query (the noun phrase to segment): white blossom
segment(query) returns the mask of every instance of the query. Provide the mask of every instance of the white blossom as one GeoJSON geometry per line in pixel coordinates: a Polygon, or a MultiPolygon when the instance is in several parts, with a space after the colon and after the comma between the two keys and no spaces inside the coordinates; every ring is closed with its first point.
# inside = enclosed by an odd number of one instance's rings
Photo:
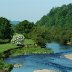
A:
{"type": "Polygon", "coordinates": [[[24,41],[25,37],[21,34],[18,34],[14,35],[11,41],[12,44],[21,45],[25,44],[24,43],[24,41]]]}

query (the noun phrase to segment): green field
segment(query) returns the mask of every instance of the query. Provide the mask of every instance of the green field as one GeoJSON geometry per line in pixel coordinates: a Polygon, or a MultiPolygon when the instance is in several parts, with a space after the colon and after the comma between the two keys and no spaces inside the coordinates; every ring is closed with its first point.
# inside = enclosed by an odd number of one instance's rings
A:
{"type": "MultiPolygon", "coordinates": [[[[7,50],[17,48],[17,46],[13,44],[9,43],[7,44],[0,44],[0,53],[1,53],[7,50]]],[[[24,43],[25,45],[28,44],[34,44],[34,41],[30,39],[25,39],[24,43]]]]}
{"type": "Polygon", "coordinates": [[[14,50],[14,53],[13,51],[12,55],[16,55],[29,54],[38,54],[51,53],[52,51],[52,50],[44,48],[42,48],[38,46],[36,47],[34,46],[35,42],[33,40],[29,39],[25,39],[24,44],[28,46],[27,47],[19,48],[17,49],[18,46],[15,45],[10,43],[6,44],[0,44],[0,53],[1,53],[10,49],[14,50]]]}
{"type": "Polygon", "coordinates": [[[17,49],[9,56],[13,56],[24,55],[37,54],[49,54],[54,52],[50,49],[42,48],[38,47],[36,48],[25,48],[17,49]]]}
{"type": "Polygon", "coordinates": [[[17,46],[9,43],[7,44],[0,44],[0,53],[1,53],[10,49],[18,48],[17,47],[17,46]]]}

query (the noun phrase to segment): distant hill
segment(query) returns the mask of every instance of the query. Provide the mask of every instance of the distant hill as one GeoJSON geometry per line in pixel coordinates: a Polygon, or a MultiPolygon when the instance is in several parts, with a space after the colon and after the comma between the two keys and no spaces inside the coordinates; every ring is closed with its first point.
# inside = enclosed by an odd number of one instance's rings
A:
{"type": "Polygon", "coordinates": [[[10,23],[15,25],[19,23],[21,21],[10,21],[10,23]]]}

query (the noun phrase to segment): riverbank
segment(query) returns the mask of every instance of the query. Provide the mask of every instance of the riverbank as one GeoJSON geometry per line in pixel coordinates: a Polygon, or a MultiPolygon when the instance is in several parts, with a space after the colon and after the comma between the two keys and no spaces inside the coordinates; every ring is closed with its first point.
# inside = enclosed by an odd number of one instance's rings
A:
{"type": "Polygon", "coordinates": [[[13,65],[11,64],[6,63],[2,60],[0,60],[0,72],[9,72],[13,69],[13,65]]]}
{"type": "Polygon", "coordinates": [[[11,53],[10,56],[11,57],[22,55],[26,55],[37,54],[50,54],[54,52],[50,49],[37,47],[27,47],[29,48],[22,47],[24,48],[20,48],[12,50],[9,52],[11,53]]]}
{"type": "Polygon", "coordinates": [[[66,58],[72,60],[72,54],[67,54],[63,56],[66,58]]]}
{"type": "Polygon", "coordinates": [[[0,64],[0,69],[3,70],[5,66],[7,69],[7,71],[5,72],[10,72],[10,68],[14,67],[13,66],[9,64],[1,63],[5,61],[3,60],[6,59],[6,58],[15,56],[22,55],[35,54],[47,54],[45,53],[49,54],[54,52],[50,49],[42,48],[36,45],[32,40],[28,39],[26,39],[25,42],[25,46],[23,47],[19,47],[15,45],[9,43],[5,44],[0,44],[0,61],[1,59],[0,64]],[[1,68],[1,66],[2,66],[2,67],[1,68]]]}

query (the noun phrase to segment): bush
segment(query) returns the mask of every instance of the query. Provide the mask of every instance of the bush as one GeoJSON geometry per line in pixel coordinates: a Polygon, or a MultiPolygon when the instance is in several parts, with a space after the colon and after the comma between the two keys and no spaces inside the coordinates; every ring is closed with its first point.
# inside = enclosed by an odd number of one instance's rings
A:
{"type": "Polygon", "coordinates": [[[13,67],[13,65],[3,62],[5,61],[0,60],[0,70],[2,70],[2,72],[10,72],[13,67]]]}
{"type": "Polygon", "coordinates": [[[14,35],[11,41],[12,44],[16,44],[16,45],[20,46],[24,45],[24,39],[25,37],[21,34],[17,34],[15,35],[14,35]]]}

